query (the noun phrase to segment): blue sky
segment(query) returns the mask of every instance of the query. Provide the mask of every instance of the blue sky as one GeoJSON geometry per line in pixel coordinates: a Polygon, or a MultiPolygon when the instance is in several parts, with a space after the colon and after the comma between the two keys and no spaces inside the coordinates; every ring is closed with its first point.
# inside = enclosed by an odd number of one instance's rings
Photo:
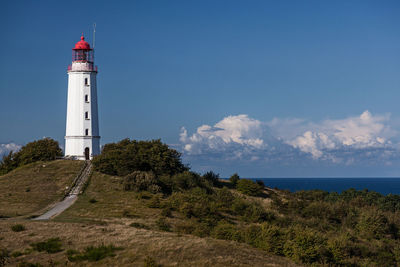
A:
{"type": "Polygon", "coordinates": [[[400,3],[396,1],[361,1],[112,1],[2,1],[0,11],[0,24],[2,35],[0,47],[0,149],[3,153],[13,147],[48,135],[64,144],[67,80],[66,69],[71,60],[71,50],[82,32],[91,43],[93,22],[97,22],[96,49],[96,63],[99,67],[98,79],[100,130],[103,144],[124,138],[139,139],[159,138],[182,152],[185,160],[197,171],[212,169],[226,177],[236,171],[243,176],[262,177],[400,176],[400,111],[398,103],[400,98],[400,3]]]}

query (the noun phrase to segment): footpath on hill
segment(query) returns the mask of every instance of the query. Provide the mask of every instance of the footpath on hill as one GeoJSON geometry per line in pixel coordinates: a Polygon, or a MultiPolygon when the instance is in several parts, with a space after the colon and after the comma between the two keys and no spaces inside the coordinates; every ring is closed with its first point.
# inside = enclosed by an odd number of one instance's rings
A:
{"type": "Polygon", "coordinates": [[[60,214],[65,210],[71,206],[77,199],[80,192],[81,192],[82,188],[86,183],[90,175],[92,168],[92,164],[90,161],[86,161],[84,167],[75,179],[73,184],[69,192],[66,196],[62,201],[55,204],[52,208],[42,215],[33,219],[34,220],[48,220],[60,214]]]}

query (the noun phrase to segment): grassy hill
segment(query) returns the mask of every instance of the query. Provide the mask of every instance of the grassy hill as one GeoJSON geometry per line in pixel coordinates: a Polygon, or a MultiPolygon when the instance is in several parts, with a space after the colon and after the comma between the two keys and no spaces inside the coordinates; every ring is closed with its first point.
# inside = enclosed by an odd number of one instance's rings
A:
{"type": "Polygon", "coordinates": [[[0,217],[12,217],[32,214],[44,209],[53,203],[61,199],[65,193],[66,187],[71,185],[73,180],[82,166],[84,162],[58,160],[49,162],[38,162],[26,165],[18,168],[5,175],[0,176],[0,217]]]}
{"type": "MultiPolygon", "coordinates": [[[[164,210],[155,204],[155,199],[162,196],[143,192],[123,191],[122,178],[94,172],[91,177],[89,185],[73,206],[52,221],[32,221],[21,218],[12,218],[0,220],[0,247],[8,251],[8,264],[16,266],[30,263],[36,266],[189,266],[298,266],[291,261],[280,256],[276,256],[246,244],[233,241],[215,239],[210,237],[200,237],[179,231],[180,227],[189,222],[185,216],[173,211],[167,218],[167,223],[172,230],[163,229],[159,219],[164,217],[164,210]],[[89,247],[106,248],[110,245],[114,246],[113,255],[97,261],[86,259],[71,261],[67,258],[76,253],[82,253],[89,247]],[[45,242],[48,247],[56,247],[55,252],[37,251],[38,244],[45,242]],[[22,231],[14,231],[16,225],[22,225],[22,231]],[[46,243],[52,239],[54,243],[46,243]]],[[[3,210],[9,214],[28,214],[44,207],[61,196],[66,185],[71,182],[81,166],[81,162],[69,161],[58,161],[54,162],[33,164],[16,170],[1,178],[8,183],[8,190],[17,197],[2,201],[15,208],[3,210]],[[50,179],[58,176],[63,178],[47,185],[50,179]],[[55,190],[51,197],[40,196],[55,190]],[[21,211],[17,207],[29,205],[21,211]],[[30,187],[30,192],[19,189],[30,187]],[[29,195],[31,191],[36,192],[34,196],[29,195]],[[28,204],[30,200],[35,204],[28,204]]],[[[103,250],[93,253],[99,255],[107,253],[103,250]]]]}
{"type": "MultiPolygon", "coordinates": [[[[318,190],[291,192],[264,188],[251,181],[242,179],[235,184],[186,172],[171,176],[156,178],[148,174],[136,176],[136,181],[130,175],[123,177],[94,172],[86,189],[73,206],[51,221],[35,222],[19,217],[0,220],[0,256],[9,254],[8,263],[15,265],[25,262],[41,264],[36,266],[64,265],[69,266],[108,266],[112,265],[129,266],[172,266],[297,266],[291,261],[309,266],[397,266],[400,261],[400,196],[394,195],[385,196],[372,191],[350,189],[338,194],[318,190]],[[160,191],[153,182],[158,183],[171,191],[160,191]],[[132,181],[138,185],[147,184],[140,189],[132,189],[132,181]]],[[[8,213],[28,214],[34,212],[35,207],[41,209],[61,196],[66,184],[74,179],[73,173],[67,174],[70,167],[78,172],[81,162],[60,162],[40,163],[17,169],[0,179],[7,179],[10,195],[16,194],[15,198],[1,198],[8,213]],[[46,186],[38,186],[36,179],[22,179],[37,172],[46,186]],[[37,196],[33,197],[28,193],[20,188],[34,187],[37,196]],[[63,183],[48,182],[55,176],[66,177],[63,183]],[[53,198],[42,197],[52,189],[53,198]],[[17,209],[24,204],[28,206],[22,213],[17,209]]]]}

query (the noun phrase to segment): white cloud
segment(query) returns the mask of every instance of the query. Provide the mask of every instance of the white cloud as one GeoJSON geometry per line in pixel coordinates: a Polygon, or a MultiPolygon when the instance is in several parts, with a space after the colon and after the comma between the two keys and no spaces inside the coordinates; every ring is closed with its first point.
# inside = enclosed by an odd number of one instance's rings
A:
{"type": "Polygon", "coordinates": [[[391,144],[389,138],[393,136],[395,132],[391,128],[388,123],[390,116],[374,116],[368,111],[364,111],[360,116],[348,118],[340,120],[326,120],[318,124],[309,124],[311,129],[306,131],[301,135],[296,137],[291,140],[286,140],[286,142],[294,147],[299,148],[302,152],[311,153],[314,158],[319,158],[323,156],[325,152],[343,147],[358,149],[377,147],[381,147],[391,144]]]}
{"type": "Polygon", "coordinates": [[[0,157],[1,159],[4,155],[8,155],[10,151],[14,151],[14,152],[18,151],[21,147],[21,146],[14,143],[9,143],[7,144],[0,144],[0,157]]]}
{"type": "Polygon", "coordinates": [[[245,160],[271,163],[276,162],[304,162],[311,159],[316,160],[321,160],[335,164],[349,165],[367,161],[373,162],[379,160],[386,162],[399,158],[400,152],[400,145],[392,141],[398,133],[392,129],[390,115],[373,115],[368,110],[359,115],[335,120],[329,119],[318,122],[313,122],[297,118],[276,118],[268,122],[262,122],[246,115],[229,116],[224,118],[213,126],[207,125],[200,126],[191,136],[184,127],[181,129],[180,138],[184,155],[203,156],[203,159],[210,159],[245,160]]]}
{"type": "Polygon", "coordinates": [[[184,145],[183,147],[186,152],[192,154],[199,154],[204,151],[215,150],[224,150],[229,145],[233,144],[238,145],[252,149],[260,149],[264,147],[263,132],[263,126],[261,122],[257,120],[248,117],[248,115],[239,115],[235,116],[229,116],[218,122],[214,126],[204,125],[198,127],[196,132],[189,137],[186,129],[182,127],[180,135],[180,140],[184,145]]]}

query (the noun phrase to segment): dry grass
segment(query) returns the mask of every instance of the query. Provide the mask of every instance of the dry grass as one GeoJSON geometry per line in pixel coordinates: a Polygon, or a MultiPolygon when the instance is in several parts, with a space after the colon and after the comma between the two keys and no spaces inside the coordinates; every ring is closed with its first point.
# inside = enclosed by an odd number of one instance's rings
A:
{"type": "Polygon", "coordinates": [[[0,177],[0,216],[4,216],[11,217],[25,215],[44,209],[49,205],[62,198],[67,186],[71,185],[73,180],[82,166],[83,162],[79,161],[70,161],[58,160],[50,162],[36,162],[16,169],[7,174],[0,177]]]}
{"type": "Polygon", "coordinates": [[[135,217],[139,217],[150,221],[160,214],[159,210],[146,207],[147,200],[137,199],[138,193],[123,190],[121,182],[121,178],[111,176],[97,172],[94,172],[91,177],[89,185],[85,191],[79,198],[72,207],[68,209],[56,218],[57,221],[81,221],[86,219],[103,220],[112,218],[135,217]],[[91,203],[91,200],[96,200],[96,203],[91,203]]]}
{"type": "MultiPolygon", "coordinates": [[[[143,266],[146,258],[150,257],[163,266],[297,266],[290,261],[282,257],[274,256],[245,244],[229,241],[205,238],[168,232],[156,231],[155,221],[160,217],[161,209],[154,209],[147,206],[150,200],[138,198],[139,193],[124,191],[121,182],[121,178],[94,172],[90,179],[90,183],[86,190],[72,206],[52,221],[31,221],[20,218],[13,218],[0,221],[0,247],[7,248],[15,257],[9,258],[8,265],[15,266],[22,262],[37,263],[46,266],[143,266]],[[115,252],[115,257],[109,257],[97,262],[69,262],[66,253],[70,249],[82,251],[89,246],[97,246],[101,244],[124,248],[115,252]],[[61,238],[63,251],[52,254],[32,250],[30,244],[45,241],[51,238],[61,238]],[[13,232],[11,226],[16,224],[23,224],[26,230],[19,232],[13,232]],[[140,229],[130,226],[133,221],[145,225],[151,229],[140,229]]],[[[42,200],[34,205],[28,205],[29,209],[25,207],[24,213],[33,212],[59,197],[66,185],[69,184],[79,170],[78,162],[68,161],[61,161],[52,166],[48,163],[45,168],[38,164],[30,166],[26,170],[20,169],[0,178],[9,181],[8,190],[14,190],[12,194],[17,194],[25,197],[19,201],[15,198],[9,200],[9,205],[14,205],[13,201],[18,204],[23,206],[33,200],[25,196],[25,190],[16,190],[24,180],[23,186],[31,186],[31,192],[41,189],[36,194],[37,198],[39,192],[48,194],[50,190],[58,193],[53,195],[52,199],[42,200]],[[71,177],[55,183],[54,176],[61,177],[61,172],[63,177],[71,177]],[[32,181],[43,184],[38,189],[32,181]],[[23,178],[29,175],[29,183],[23,178]],[[53,181],[51,185],[47,185],[48,181],[53,181]],[[11,181],[11,177],[19,178],[11,181]],[[18,182],[17,186],[14,181],[18,182]]],[[[174,225],[183,219],[177,214],[172,218],[167,218],[168,222],[174,225]]]]}
{"type": "Polygon", "coordinates": [[[10,220],[0,221],[0,235],[1,245],[8,248],[10,252],[21,252],[25,255],[10,258],[9,265],[14,266],[21,262],[39,263],[46,267],[51,262],[61,266],[143,266],[145,258],[149,256],[163,266],[297,266],[284,258],[270,255],[261,250],[256,249],[246,245],[234,242],[207,238],[202,238],[186,235],[133,228],[125,224],[122,219],[119,223],[110,223],[106,225],[75,223],[45,222],[24,222],[26,230],[22,232],[13,232],[10,228],[15,222],[10,220]],[[83,250],[88,245],[112,244],[123,249],[115,252],[117,256],[106,258],[98,262],[68,262],[66,255],[67,249],[83,250]],[[63,251],[55,254],[49,254],[45,252],[30,251],[30,243],[39,242],[55,237],[59,237],[63,245],[63,251]]]}

